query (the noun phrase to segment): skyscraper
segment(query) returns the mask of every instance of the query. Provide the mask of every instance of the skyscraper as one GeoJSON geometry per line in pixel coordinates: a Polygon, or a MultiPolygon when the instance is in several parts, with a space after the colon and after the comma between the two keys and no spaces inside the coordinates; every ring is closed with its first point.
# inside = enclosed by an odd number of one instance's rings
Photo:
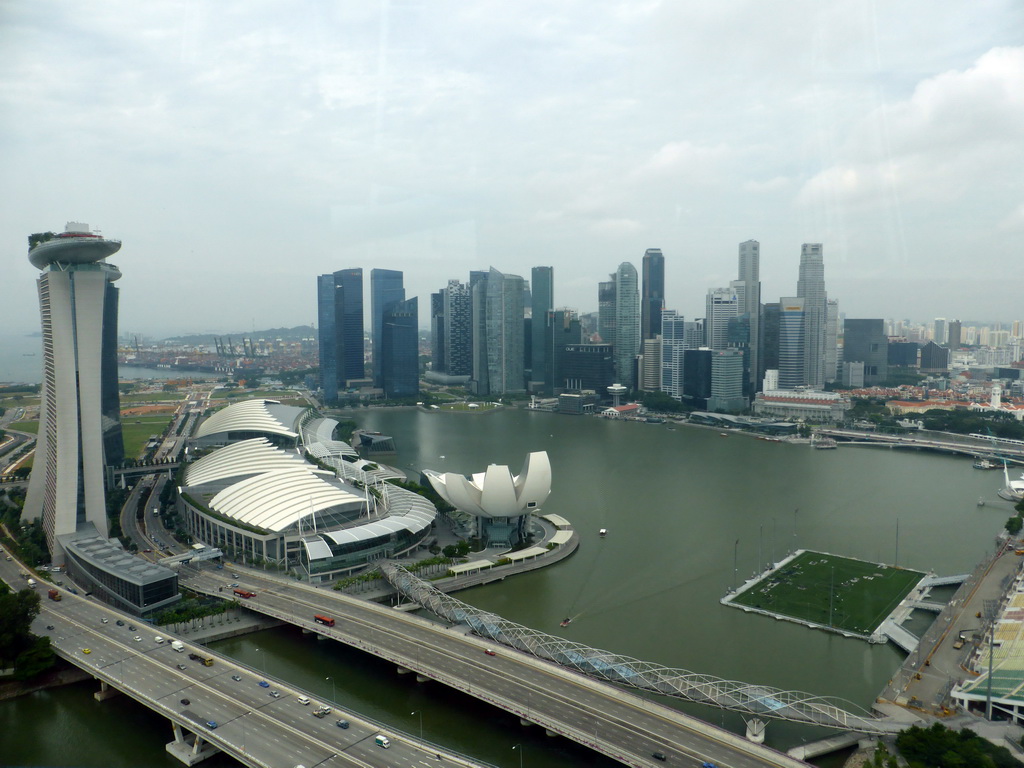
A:
{"type": "Polygon", "coordinates": [[[381,372],[381,385],[387,398],[409,397],[419,393],[418,325],[418,297],[413,298],[389,304],[382,315],[381,343],[379,356],[374,358],[379,362],[381,372]]]}
{"type": "MultiPolygon", "coordinates": [[[[824,278],[823,247],[820,243],[804,244],[801,248],[801,255],[797,288],[797,297],[803,299],[804,323],[804,365],[803,384],[818,389],[824,386],[825,379],[825,354],[827,297],[824,278]]],[[[782,379],[780,370],[780,383],[782,379]]]]}
{"type": "Polygon", "coordinates": [[[840,313],[837,300],[828,298],[826,306],[826,323],[824,357],[824,378],[826,383],[834,382],[839,376],[840,363],[839,356],[838,340],[841,333],[840,313]]]}
{"type": "Polygon", "coordinates": [[[683,394],[684,352],[687,347],[686,338],[686,323],[684,317],[673,310],[662,310],[661,390],[677,400],[682,400],[683,394]]]}
{"type": "Polygon", "coordinates": [[[603,343],[614,344],[615,340],[616,314],[616,287],[615,276],[613,273],[608,281],[601,281],[598,286],[598,333],[603,343]]]}
{"type": "Polygon", "coordinates": [[[642,263],[642,310],[641,333],[642,339],[652,339],[661,333],[661,322],[665,296],[664,257],[660,249],[652,248],[645,252],[642,263]]]}
{"type": "Polygon", "coordinates": [[[121,241],[109,240],[90,232],[86,224],[69,222],[62,234],[43,233],[29,237],[29,261],[42,271],[37,282],[40,303],[43,343],[43,379],[41,391],[40,421],[36,455],[24,509],[26,520],[42,520],[53,562],[64,563],[62,537],[75,534],[81,524],[91,524],[101,538],[109,536],[105,500],[105,468],[108,446],[118,441],[111,434],[120,431],[116,359],[117,290],[111,284],[122,276],[118,268],[105,260],[120,249],[121,241]]]}
{"type": "Polygon", "coordinates": [[[749,317],[749,326],[750,330],[748,348],[749,390],[752,394],[760,389],[760,318],[761,286],[759,276],[759,241],[749,240],[739,244],[738,267],[738,280],[733,283],[737,296],[739,316],[745,314],[749,317]]]}
{"type": "Polygon", "coordinates": [[[735,412],[745,410],[749,403],[743,392],[745,379],[744,350],[736,348],[714,350],[711,357],[711,393],[706,407],[710,411],[735,412]]]}
{"type": "Polygon", "coordinates": [[[780,299],[779,324],[779,350],[778,354],[779,366],[778,385],[780,389],[795,389],[805,383],[805,369],[804,356],[806,352],[805,338],[806,326],[803,297],[784,297],[780,299]]]}
{"type": "Polygon", "coordinates": [[[362,268],[353,268],[319,276],[317,281],[318,295],[319,348],[320,362],[320,385],[325,401],[332,404],[337,402],[339,390],[344,390],[349,380],[364,378],[362,268]]]}
{"type": "Polygon", "coordinates": [[[633,265],[624,261],[615,272],[615,285],[616,297],[614,354],[616,375],[619,383],[631,389],[635,388],[635,361],[640,351],[640,300],[637,271],[633,265]]]}
{"type": "Polygon", "coordinates": [[[443,292],[444,334],[444,363],[446,373],[450,376],[470,376],[473,372],[473,350],[472,297],[469,284],[463,283],[457,280],[450,280],[443,292]]]}
{"type": "Polygon", "coordinates": [[[531,316],[532,320],[531,331],[531,381],[539,383],[543,392],[550,392],[553,384],[553,376],[551,368],[551,356],[545,352],[551,345],[546,341],[549,337],[547,325],[548,313],[554,308],[553,299],[553,268],[548,266],[538,266],[531,269],[531,316]]]}
{"type": "Polygon", "coordinates": [[[706,345],[712,349],[725,349],[728,345],[728,323],[731,318],[735,318],[739,313],[738,297],[735,288],[731,286],[727,288],[710,289],[707,293],[705,323],[706,345]]]}
{"type": "Polygon", "coordinates": [[[492,267],[487,276],[484,289],[485,303],[484,308],[486,369],[488,393],[493,394],[525,391],[523,356],[524,330],[524,282],[521,276],[503,274],[492,267]]]}
{"type": "Polygon", "coordinates": [[[445,336],[444,289],[430,294],[430,320],[431,342],[431,371],[437,373],[446,373],[445,336]]]}
{"type": "Polygon", "coordinates": [[[885,333],[883,319],[846,319],[844,326],[844,363],[863,363],[864,385],[871,386],[883,383],[888,378],[888,338],[885,333]]]}
{"type": "Polygon", "coordinates": [[[579,345],[583,341],[581,325],[575,310],[563,309],[552,310],[547,313],[546,323],[547,332],[544,338],[544,347],[545,367],[550,369],[552,373],[552,386],[545,391],[551,394],[556,394],[565,388],[563,368],[565,361],[565,350],[568,345],[579,345]]]}
{"type": "Polygon", "coordinates": [[[386,311],[394,305],[405,300],[405,292],[403,284],[403,275],[402,271],[374,268],[370,274],[371,302],[371,341],[374,387],[383,387],[382,362],[381,354],[383,318],[386,311]]]}

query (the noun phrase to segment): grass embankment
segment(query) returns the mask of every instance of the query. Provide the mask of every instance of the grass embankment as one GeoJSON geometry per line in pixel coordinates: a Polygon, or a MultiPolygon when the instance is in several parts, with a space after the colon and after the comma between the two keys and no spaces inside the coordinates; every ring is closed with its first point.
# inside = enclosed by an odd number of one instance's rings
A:
{"type": "Polygon", "coordinates": [[[919,572],[816,552],[804,552],[781,569],[734,598],[732,602],[793,618],[864,635],[871,634],[925,575],[919,572]]]}
{"type": "Polygon", "coordinates": [[[173,413],[162,413],[160,414],[132,415],[122,416],[122,431],[126,458],[139,458],[152,435],[161,435],[173,417],[173,413]]]}

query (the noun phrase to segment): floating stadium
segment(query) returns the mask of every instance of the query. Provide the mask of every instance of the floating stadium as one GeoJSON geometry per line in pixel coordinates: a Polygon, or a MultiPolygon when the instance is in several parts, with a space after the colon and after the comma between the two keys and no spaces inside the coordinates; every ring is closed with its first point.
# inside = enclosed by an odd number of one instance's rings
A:
{"type": "Polygon", "coordinates": [[[230,558],[257,565],[263,563],[297,572],[313,583],[330,581],[358,570],[374,560],[401,556],[422,544],[430,536],[438,511],[428,499],[386,481],[406,479],[402,472],[364,459],[347,443],[333,439],[339,422],[319,416],[313,408],[282,405],[279,401],[262,399],[235,403],[211,415],[198,427],[188,453],[197,456],[183,471],[177,502],[187,530],[197,540],[222,550],[230,558]]]}

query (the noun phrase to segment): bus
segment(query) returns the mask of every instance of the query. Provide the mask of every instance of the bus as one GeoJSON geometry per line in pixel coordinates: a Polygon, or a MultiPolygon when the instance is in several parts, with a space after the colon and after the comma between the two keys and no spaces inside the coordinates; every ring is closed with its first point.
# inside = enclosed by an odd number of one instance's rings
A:
{"type": "Polygon", "coordinates": [[[319,624],[331,627],[335,626],[335,619],[321,615],[314,615],[314,621],[319,624]]]}
{"type": "Polygon", "coordinates": [[[254,597],[256,593],[240,588],[234,588],[233,592],[240,597],[247,599],[254,597]]]}

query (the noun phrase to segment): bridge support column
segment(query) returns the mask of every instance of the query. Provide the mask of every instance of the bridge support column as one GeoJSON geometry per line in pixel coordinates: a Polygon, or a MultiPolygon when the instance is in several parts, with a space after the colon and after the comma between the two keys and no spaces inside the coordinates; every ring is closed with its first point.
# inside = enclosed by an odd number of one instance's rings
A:
{"type": "Polygon", "coordinates": [[[201,736],[187,732],[176,723],[172,723],[172,731],[175,739],[166,745],[166,751],[185,765],[192,766],[219,752],[218,748],[204,741],[201,736]]]}
{"type": "Polygon", "coordinates": [[[545,735],[549,737],[555,737],[560,735],[552,731],[545,729],[545,735]]]}
{"type": "Polygon", "coordinates": [[[755,717],[750,720],[746,721],[746,738],[750,741],[757,744],[762,744],[764,741],[767,723],[755,717]]]}
{"type": "Polygon", "coordinates": [[[520,717],[519,721],[521,726],[529,726],[534,724],[530,721],[520,717]]]}
{"type": "Polygon", "coordinates": [[[422,683],[426,682],[430,680],[431,679],[427,677],[417,673],[416,676],[416,682],[418,683],[422,683]]]}
{"type": "Polygon", "coordinates": [[[412,670],[397,665],[396,670],[399,675],[410,674],[412,670]]]}
{"type": "Polygon", "coordinates": [[[109,685],[104,681],[100,681],[100,690],[94,693],[94,697],[96,700],[101,702],[113,697],[120,695],[122,693],[117,689],[109,685]]]}

